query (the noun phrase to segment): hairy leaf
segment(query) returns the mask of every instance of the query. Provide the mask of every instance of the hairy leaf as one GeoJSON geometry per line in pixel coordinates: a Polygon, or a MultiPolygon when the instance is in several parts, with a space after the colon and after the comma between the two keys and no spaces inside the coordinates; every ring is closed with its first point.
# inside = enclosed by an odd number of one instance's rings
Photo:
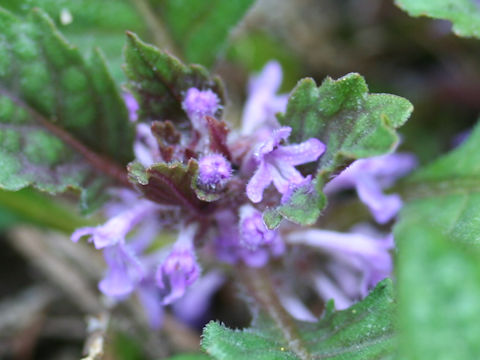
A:
{"type": "Polygon", "coordinates": [[[288,201],[274,209],[268,209],[264,214],[263,218],[267,226],[271,229],[277,227],[283,218],[295,223],[306,226],[314,224],[319,217],[322,205],[325,201],[324,197],[316,191],[314,184],[308,184],[300,187],[294,191],[288,201]]]}
{"type": "Polygon", "coordinates": [[[198,199],[192,185],[196,177],[198,169],[198,165],[196,161],[192,159],[186,165],[179,162],[169,163],[159,163],[145,169],[138,163],[131,163],[128,167],[130,178],[144,194],[147,198],[160,204],[169,205],[176,205],[180,206],[194,214],[201,216],[203,211],[208,208],[208,203],[202,201],[198,199]]]}
{"type": "Polygon", "coordinates": [[[393,300],[393,288],[390,280],[384,280],[376,288],[366,299],[343,311],[335,312],[330,309],[324,317],[317,323],[295,322],[299,337],[295,344],[286,342],[282,334],[282,329],[278,329],[272,321],[263,316],[259,316],[252,327],[242,330],[235,330],[229,329],[216,322],[210,322],[204,330],[202,344],[203,349],[215,359],[220,360],[228,359],[245,360],[313,359],[354,360],[391,359],[395,348],[394,325],[394,317],[396,306],[393,300]],[[300,356],[293,348],[304,348],[306,352],[300,356]]]}
{"type": "Polygon", "coordinates": [[[89,53],[95,47],[99,47],[107,58],[110,70],[114,78],[119,81],[124,81],[125,77],[121,67],[122,61],[122,51],[125,40],[125,30],[129,29],[143,35],[146,35],[146,24],[135,10],[134,2],[127,0],[80,0],[2,0],[0,5],[16,14],[25,15],[34,8],[39,7],[48,14],[66,38],[80,48],[83,53],[89,53]]]}
{"type": "MultiPolygon", "coordinates": [[[[279,117],[280,124],[292,127],[292,133],[289,140],[294,143],[299,143],[313,137],[317,138],[327,145],[326,152],[321,156],[316,164],[302,167],[304,171],[310,173],[317,173],[317,186],[319,193],[317,200],[304,201],[303,210],[308,215],[309,223],[313,223],[313,217],[317,217],[326,204],[326,199],[321,190],[330,177],[356,159],[381,155],[392,151],[398,143],[398,136],[395,130],[406,122],[413,108],[409,101],[397,96],[386,94],[369,94],[367,86],[363,78],[359,74],[351,73],[337,80],[326,78],[319,88],[313,80],[308,78],[300,81],[292,92],[289,99],[286,112],[279,117]]],[[[301,198],[306,199],[298,194],[284,206],[294,209],[299,208],[293,201],[299,204],[301,198]]]]}
{"type": "Polygon", "coordinates": [[[177,46],[183,54],[185,59],[189,62],[198,63],[207,66],[211,66],[219,53],[223,48],[228,37],[230,29],[236,25],[243,16],[254,1],[255,0],[231,0],[227,1],[209,0],[198,1],[184,0],[151,0],[155,10],[157,10],[157,14],[167,26],[177,46]]]}
{"type": "MultiPolygon", "coordinates": [[[[127,33],[127,45],[125,49],[126,73],[129,80],[129,86],[140,104],[139,120],[148,122],[158,120],[162,121],[170,120],[180,128],[185,128],[191,125],[182,107],[183,95],[189,88],[194,87],[203,90],[210,89],[215,92],[223,99],[223,88],[218,78],[211,78],[208,73],[203,67],[196,65],[187,66],[171,55],[141,41],[135,34],[127,33]]],[[[217,116],[221,117],[221,110],[218,110],[217,116]]]]}
{"type": "Polygon", "coordinates": [[[31,12],[26,20],[20,20],[5,10],[0,9],[0,166],[2,170],[0,176],[0,187],[9,190],[17,190],[32,184],[39,189],[53,193],[64,191],[69,188],[83,189],[86,182],[91,182],[94,168],[114,176],[121,175],[119,165],[125,164],[133,158],[132,150],[133,132],[125,106],[109,75],[100,52],[94,52],[88,61],[84,60],[77,49],[68,44],[55,28],[49,18],[38,9],[31,12]]]}
{"type": "Polygon", "coordinates": [[[412,198],[409,204],[408,210],[402,213],[406,221],[417,218],[421,218],[432,226],[438,229],[449,239],[466,244],[480,245],[480,220],[478,216],[480,208],[480,127],[477,125],[467,141],[458,148],[429,165],[419,170],[410,177],[404,185],[408,197],[412,198]]]}
{"type": "Polygon", "coordinates": [[[406,11],[412,16],[426,16],[434,18],[452,21],[454,33],[460,36],[480,38],[480,3],[475,0],[395,0],[395,3],[401,8],[406,11]]]}
{"type": "Polygon", "coordinates": [[[353,160],[380,155],[391,152],[398,142],[398,136],[394,130],[405,123],[413,109],[412,105],[405,99],[397,96],[386,94],[369,94],[367,86],[362,76],[352,73],[337,80],[326,78],[319,88],[314,81],[308,78],[300,81],[290,95],[286,113],[279,116],[280,122],[284,125],[292,127],[292,133],[289,140],[294,143],[299,143],[313,137],[318,138],[327,145],[327,150],[320,158],[318,162],[319,179],[321,183],[327,181],[332,173],[340,169],[353,160]]]}

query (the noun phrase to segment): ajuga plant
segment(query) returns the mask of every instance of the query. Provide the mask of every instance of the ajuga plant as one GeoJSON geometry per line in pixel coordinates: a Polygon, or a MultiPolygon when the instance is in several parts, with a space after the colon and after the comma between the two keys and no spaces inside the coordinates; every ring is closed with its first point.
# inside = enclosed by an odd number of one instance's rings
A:
{"type": "MultiPolygon", "coordinates": [[[[478,127],[456,151],[415,173],[394,188],[396,181],[418,167],[415,154],[396,151],[402,141],[396,130],[405,124],[413,109],[411,102],[399,96],[369,92],[365,79],[356,72],[318,82],[311,78],[300,79],[289,93],[281,92],[282,66],[272,59],[259,71],[251,74],[242,112],[233,111],[223,80],[195,62],[210,66],[225,42],[227,31],[248,9],[252,1],[219,2],[165,1],[146,9],[142,0],[140,8],[148,12],[147,23],[169,25],[155,29],[171,39],[160,41],[168,50],[149,44],[132,32],[127,32],[123,55],[125,80],[121,91],[112,78],[100,50],[86,57],[64,39],[44,10],[8,4],[0,12],[0,187],[11,192],[28,187],[54,194],[79,193],[82,211],[102,214],[71,233],[72,242],[89,242],[104,257],[105,270],[97,291],[111,300],[109,308],[133,297],[141,304],[152,331],[163,328],[166,313],[193,327],[201,323],[217,289],[230,281],[252,311],[252,325],[242,330],[230,329],[214,318],[204,328],[199,351],[188,359],[474,359],[478,355],[480,274],[475,246],[478,242],[478,127]],[[357,212],[367,213],[366,220],[336,229],[336,221],[357,212]],[[188,24],[196,12],[207,14],[190,31],[188,24]],[[401,220],[392,235],[392,225],[403,206],[401,220]],[[395,279],[393,266],[396,243],[399,248],[395,279]]],[[[464,3],[476,11],[470,35],[478,36],[480,12],[476,3],[464,0],[445,5],[444,11],[464,3]]],[[[398,1],[414,14],[422,3],[441,6],[428,1],[398,1]]],[[[101,358],[91,349],[87,359],[101,358]]]]}

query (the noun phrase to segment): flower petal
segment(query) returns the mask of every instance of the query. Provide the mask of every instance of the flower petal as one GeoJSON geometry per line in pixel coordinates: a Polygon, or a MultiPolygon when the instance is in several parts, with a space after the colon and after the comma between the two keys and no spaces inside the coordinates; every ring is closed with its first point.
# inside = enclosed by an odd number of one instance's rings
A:
{"type": "Polygon", "coordinates": [[[296,170],[294,166],[288,164],[284,164],[275,162],[275,166],[270,166],[270,171],[274,185],[281,194],[285,194],[291,186],[297,185],[302,183],[305,179],[298,170],[296,170]]]}
{"type": "Polygon", "coordinates": [[[391,220],[399,211],[402,205],[402,201],[399,195],[395,194],[387,195],[383,194],[379,184],[375,180],[368,176],[358,177],[356,184],[356,189],[359,197],[362,202],[367,205],[373,216],[378,223],[383,224],[391,220]]]}
{"type": "Polygon", "coordinates": [[[251,79],[248,89],[249,95],[243,111],[241,133],[244,135],[250,135],[263,126],[276,124],[275,114],[278,112],[283,112],[286,107],[287,99],[287,95],[275,95],[281,83],[282,79],[282,71],[280,65],[276,62],[270,61],[263,69],[259,75],[251,79]]]}
{"type": "Polygon", "coordinates": [[[312,138],[299,144],[278,147],[278,148],[274,150],[272,155],[278,160],[293,166],[303,164],[317,160],[319,156],[323,154],[326,148],[326,146],[319,140],[315,138],[312,138]]]}
{"type": "Polygon", "coordinates": [[[138,290],[138,296],[141,303],[145,311],[151,328],[157,331],[161,326],[163,322],[164,312],[163,307],[160,301],[159,290],[152,283],[147,285],[141,286],[138,290]]]}
{"type": "Polygon", "coordinates": [[[269,186],[272,181],[272,175],[271,177],[270,167],[265,163],[261,161],[260,165],[248,183],[246,187],[246,193],[248,197],[252,202],[257,203],[261,201],[263,197],[263,193],[265,189],[269,186]]]}
{"type": "Polygon", "coordinates": [[[96,230],[96,228],[94,227],[82,227],[84,228],[80,228],[74,231],[71,236],[71,240],[74,242],[78,242],[82,237],[89,235],[91,236],[96,230]]]}
{"type": "Polygon", "coordinates": [[[173,306],[173,310],[176,316],[184,322],[193,327],[203,326],[202,321],[205,321],[205,317],[211,305],[211,300],[216,292],[225,281],[225,277],[220,273],[214,270],[203,276],[189,288],[184,297],[178,300],[173,306]]]}
{"type": "Polygon", "coordinates": [[[121,244],[109,247],[104,250],[104,256],[107,263],[108,267],[105,277],[99,282],[99,289],[105,294],[109,296],[122,297],[127,295],[134,290],[135,285],[141,280],[144,274],[143,267],[137,258],[124,245],[121,244]]]}
{"type": "Polygon", "coordinates": [[[358,233],[343,233],[329,230],[312,229],[290,233],[287,237],[287,241],[292,244],[302,244],[318,248],[333,255],[340,254],[347,254],[360,256],[369,259],[377,259],[385,254],[389,257],[388,250],[385,246],[384,241],[376,239],[366,235],[358,233]]]}

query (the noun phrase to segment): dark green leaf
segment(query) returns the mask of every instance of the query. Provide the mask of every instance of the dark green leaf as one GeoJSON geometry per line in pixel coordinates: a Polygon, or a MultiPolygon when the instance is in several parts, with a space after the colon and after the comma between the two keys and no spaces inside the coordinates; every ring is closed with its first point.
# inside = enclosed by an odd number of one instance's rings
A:
{"type": "Polygon", "coordinates": [[[255,0],[231,0],[227,1],[209,0],[198,1],[184,0],[153,0],[151,1],[159,16],[169,29],[174,41],[183,54],[185,59],[189,62],[198,63],[207,66],[211,66],[227,40],[230,31],[240,20],[254,1],[255,0]]]}
{"type": "MultiPolygon", "coordinates": [[[[413,204],[403,209],[400,223],[395,227],[395,237],[399,249],[398,253],[397,272],[399,295],[399,315],[401,334],[400,359],[445,360],[476,360],[480,352],[480,343],[477,338],[480,333],[480,323],[478,319],[480,312],[480,255],[477,249],[470,249],[451,241],[452,236],[444,231],[444,226],[432,226],[430,221],[435,211],[426,218],[425,213],[417,213],[418,206],[413,204]]],[[[470,228],[469,223],[463,226],[470,228]]],[[[470,231],[476,226],[472,224],[470,231]]]]}
{"type": "Polygon", "coordinates": [[[455,150],[413,174],[404,185],[407,194],[411,199],[408,210],[403,213],[405,220],[420,218],[439,230],[450,239],[462,243],[480,245],[480,220],[478,216],[480,209],[480,128],[478,124],[467,141],[455,150]]]}
{"type": "Polygon", "coordinates": [[[32,11],[26,20],[20,20],[5,10],[0,9],[0,114],[0,187],[9,190],[17,190],[30,185],[51,193],[62,192],[69,188],[83,189],[86,181],[91,182],[93,169],[91,165],[107,173],[119,171],[119,165],[125,164],[132,159],[133,128],[129,122],[126,108],[110,77],[100,54],[95,52],[88,62],[83,59],[78,50],[67,43],[46,15],[39,10],[32,11]]]}
{"type": "Polygon", "coordinates": [[[473,0],[395,0],[396,4],[413,16],[426,16],[434,18],[448,20],[453,23],[453,31],[459,36],[480,38],[480,2],[473,0]]]}
{"type": "Polygon", "coordinates": [[[82,53],[89,53],[95,47],[100,47],[108,60],[109,68],[116,80],[123,81],[125,76],[121,68],[122,60],[122,51],[125,40],[125,30],[130,30],[146,36],[146,24],[135,10],[134,2],[127,0],[81,0],[1,0],[1,6],[19,15],[26,15],[32,9],[37,7],[45,11],[60,29],[67,39],[79,47],[82,53]]]}
{"type": "Polygon", "coordinates": [[[391,359],[396,345],[393,320],[396,306],[393,300],[393,288],[390,280],[384,280],[376,288],[367,298],[346,310],[337,312],[328,311],[322,319],[317,323],[296,322],[299,339],[295,344],[290,344],[285,341],[282,333],[282,329],[278,329],[272,321],[262,316],[257,319],[252,327],[244,330],[231,330],[216,322],[210,322],[204,330],[202,344],[205,351],[215,359],[220,360],[228,360],[232,359],[241,360],[274,360],[313,359],[358,360],[391,359]],[[292,349],[302,347],[306,352],[301,356],[292,349]]]}
{"type": "MultiPolygon", "coordinates": [[[[217,93],[223,100],[223,88],[218,78],[211,78],[208,73],[203,67],[196,65],[187,66],[171,55],[143,42],[135,34],[127,33],[127,45],[125,49],[126,73],[129,80],[129,86],[139,102],[139,120],[150,122],[156,120],[164,121],[171,120],[182,129],[191,125],[182,107],[183,95],[189,88],[194,87],[204,90],[210,89],[217,93]]],[[[221,117],[220,109],[216,116],[221,117]]]]}

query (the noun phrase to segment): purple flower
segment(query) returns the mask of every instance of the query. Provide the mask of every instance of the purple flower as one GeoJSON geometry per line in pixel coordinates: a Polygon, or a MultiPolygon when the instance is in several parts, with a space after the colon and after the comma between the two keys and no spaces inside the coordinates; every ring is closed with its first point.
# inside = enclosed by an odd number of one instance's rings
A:
{"type": "Polygon", "coordinates": [[[144,123],[138,123],[136,127],[136,138],[133,147],[136,160],[140,162],[144,167],[148,167],[157,162],[161,160],[161,157],[158,143],[155,137],[151,132],[151,128],[148,124],[144,123]]]}
{"type": "MultiPolygon", "coordinates": [[[[352,287],[349,289],[358,289],[354,291],[351,296],[345,293],[345,284],[338,284],[326,274],[319,272],[313,274],[312,279],[314,288],[321,298],[328,300],[333,299],[336,310],[344,310],[354,304],[355,300],[357,300],[359,295],[358,284],[360,279],[356,278],[354,274],[349,273],[345,274],[352,283],[352,287]]],[[[337,266],[333,271],[338,270],[337,266]]],[[[334,275],[338,275],[336,271],[334,275]]],[[[346,282],[343,278],[342,282],[346,282]]]]}
{"type": "Polygon", "coordinates": [[[115,245],[124,242],[127,235],[135,226],[147,216],[157,209],[157,205],[147,200],[140,200],[136,205],[129,209],[124,211],[108,220],[105,224],[95,227],[86,227],[78,229],[72,234],[71,239],[72,241],[77,242],[81,237],[90,235],[89,241],[92,241],[97,249],[101,249],[106,247],[115,245]]]}
{"type": "Polygon", "coordinates": [[[139,106],[138,103],[135,98],[131,93],[126,92],[122,94],[129,114],[129,120],[133,122],[137,121],[138,117],[137,111],[139,110],[139,106]]]}
{"type": "Polygon", "coordinates": [[[186,93],[182,102],[182,106],[192,122],[193,126],[198,130],[199,130],[206,124],[202,121],[205,116],[214,116],[220,106],[220,100],[215,92],[209,89],[203,91],[196,88],[190,88],[186,93]]]}
{"type": "Polygon", "coordinates": [[[325,186],[324,190],[328,195],[343,189],[355,188],[360,199],[367,206],[377,222],[383,224],[391,220],[398,212],[402,205],[402,200],[398,194],[385,195],[381,189],[391,186],[397,178],[403,176],[416,167],[417,163],[416,158],[412,155],[404,153],[398,153],[358,160],[353,163],[325,186]]]}
{"type": "Polygon", "coordinates": [[[137,284],[144,276],[144,269],[139,260],[123,243],[103,249],[104,257],[108,267],[105,277],[99,282],[99,289],[106,295],[116,297],[122,297],[132,292],[137,284]]]}
{"type": "Polygon", "coordinates": [[[301,184],[305,179],[294,166],[314,161],[325,151],[325,145],[317,139],[312,138],[302,143],[293,145],[281,146],[280,141],[287,139],[291,132],[291,127],[283,127],[274,131],[271,138],[259,146],[254,155],[258,164],[258,168],[249,182],[246,189],[247,195],[252,202],[257,203],[261,201],[263,197],[263,192],[272,182],[278,191],[283,194],[288,190],[290,184],[301,184]]]}
{"type": "Polygon", "coordinates": [[[323,275],[316,276],[315,281],[317,288],[327,298],[334,298],[337,302],[337,308],[350,305],[348,301],[360,296],[366,296],[370,288],[374,287],[377,283],[390,275],[393,267],[392,258],[390,252],[394,245],[392,236],[380,237],[368,233],[363,229],[356,229],[350,233],[342,233],[333,231],[316,229],[311,229],[291,233],[285,238],[289,244],[304,245],[313,247],[330,256],[330,266],[339,286],[323,275]],[[361,273],[361,278],[359,282],[354,273],[361,273]],[[354,287],[358,290],[349,293],[354,287]]]}
{"type": "Polygon", "coordinates": [[[196,226],[191,225],[184,229],[180,232],[179,237],[172,250],[157,270],[156,277],[157,284],[162,292],[162,304],[167,305],[183,296],[188,286],[192,285],[196,281],[200,274],[200,268],[197,262],[195,253],[193,247],[193,240],[196,230],[196,226]]]}
{"type": "Polygon", "coordinates": [[[243,241],[237,217],[231,210],[225,210],[217,213],[218,234],[214,243],[216,256],[220,260],[232,264],[242,262],[251,267],[261,267],[267,264],[271,256],[277,257],[283,254],[285,250],[285,246],[279,235],[269,233],[264,224],[260,225],[257,221],[255,221],[260,229],[261,234],[257,233],[255,225],[250,228],[256,236],[256,241],[251,242],[244,238],[248,231],[243,230],[243,241]]]}
{"type": "Polygon", "coordinates": [[[163,306],[161,302],[161,297],[160,290],[156,285],[155,281],[149,276],[141,281],[137,288],[137,292],[139,300],[143,307],[147,317],[147,319],[151,328],[156,330],[160,328],[162,324],[163,320],[163,312],[164,314],[163,306]]]}
{"type": "Polygon", "coordinates": [[[206,316],[210,307],[212,298],[216,292],[225,281],[225,277],[220,273],[214,270],[199,278],[190,288],[189,288],[185,295],[174,304],[173,308],[175,315],[185,323],[191,326],[201,327],[205,324],[206,316]]]}
{"type": "Polygon", "coordinates": [[[301,321],[310,322],[317,322],[318,320],[308,308],[297,296],[297,295],[292,292],[288,292],[284,290],[280,290],[278,296],[279,299],[283,307],[296,319],[301,321]]]}
{"type": "Polygon", "coordinates": [[[212,154],[201,157],[198,163],[199,167],[198,182],[200,187],[204,189],[213,190],[223,188],[230,178],[232,174],[232,170],[230,162],[224,158],[221,154],[212,154]]]}
{"type": "Polygon", "coordinates": [[[276,230],[268,230],[263,220],[261,213],[250,205],[244,205],[240,210],[240,245],[249,250],[257,250],[259,247],[273,243],[278,235],[276,230]]]}
{"type": "Polygon", "coordinates": [[[249,95],[243,111],[241,135],[251,135],[261,127],[267,125],[270,129],[278,127],[278,123],[275,117],[276,114],[285,111],[288,99],[288,95],[276,95],[282,81],[282,70],[280,64],[275,61],[270,61],[265,66],[259,75],[250,80],[248,91],[249,95]]]}

